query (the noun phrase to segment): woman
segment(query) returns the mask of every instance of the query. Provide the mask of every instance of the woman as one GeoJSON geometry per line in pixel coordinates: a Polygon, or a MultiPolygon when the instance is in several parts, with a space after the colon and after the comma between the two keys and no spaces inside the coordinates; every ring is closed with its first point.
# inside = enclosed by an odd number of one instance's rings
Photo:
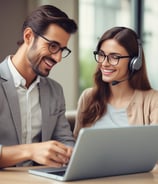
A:
{"type": "Polygon", "coordinates": [[[84,90],[79,100],[74,133],[75,138],[77,138],[79,131],[82,127],[113,127],[135,125],[140,125],[153,124],[158,123],[158,92],[152,89],[151,88],[147,75],[144,54],[140,43],[137,34],[132,30],[128,28],[124,27],[114,27],[105,32],[99,41],[94,55],[96,62],[98,63],[96,71],[94,75],[94,87],[84,90]]]}

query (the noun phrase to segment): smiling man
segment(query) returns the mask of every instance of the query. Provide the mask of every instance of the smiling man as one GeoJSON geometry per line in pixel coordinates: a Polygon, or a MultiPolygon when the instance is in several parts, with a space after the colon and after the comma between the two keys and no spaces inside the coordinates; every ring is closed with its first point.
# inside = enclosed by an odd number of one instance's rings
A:
{"type": "Polygon", "coordinates": [[[67,48],[67,45],[71,35],[77,31],[77,26],[74,20],[70,19],[62,10],[50,5],[44,5],[32,12],[26,19],[23,25],[22,32],[22,38],[18,43],[19,47],[16,53],[7,57],[0,65],[0,137],[0,145],[1,149],[0,156],[0,167],[5,167],[17,165],[23,166],[37,164],[59,167],[68,162],[72,152],[74,141],[70,127],[65,117],[65,101],[62,88],[57,82],[49,78],[48,77],[50,70],[59,62],[70,54],[71,50],[67,48]]]}

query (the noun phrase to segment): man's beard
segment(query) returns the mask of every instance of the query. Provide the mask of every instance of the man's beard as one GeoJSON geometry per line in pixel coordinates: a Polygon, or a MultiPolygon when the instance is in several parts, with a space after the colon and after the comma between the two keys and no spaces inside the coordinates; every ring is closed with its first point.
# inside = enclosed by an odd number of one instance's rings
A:
{"type": "Polygon", "coordinates": [[[40,54],[37,55],[35,54],[37,46],[35,41],[34,43],[30,49],[28,53],[27,57],[30,63],[31,67],[35,74],[43,77],[47,77],[48,76],[50,71],[49,69],[45,69],[45,72],[42,72],[40,69],[40,65],[42,61],[43,63],[45,59],[50,60],[54,65],[58,63],[53,59],[51,57],[47,56],[40,57],[40,54]]]}
{"type": "Polygon", "coordinates": [[[44,69],[48,72],[44,73],[39,70],[39,67],[40,63],[37,64],[39,65],[33,65],[31,61],[30,62],[32,66],[32,70],[36,73],[35,74],[43,77],[47,77],[48,76],[50,71],[46,69],[44,69]]]}

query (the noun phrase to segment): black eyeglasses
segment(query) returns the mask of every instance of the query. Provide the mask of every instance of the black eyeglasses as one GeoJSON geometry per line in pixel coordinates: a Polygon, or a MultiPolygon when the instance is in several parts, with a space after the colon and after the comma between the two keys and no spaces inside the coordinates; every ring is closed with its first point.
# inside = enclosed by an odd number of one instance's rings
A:
{"type": "Polygon", "coordinates": [[[106,58],[107,58],[107,62],[112,65],[114,66],[118,64],[120,59],[125,58],[130,58],[130,56],[121,56],[117,54],[113,53],[109,54],[110,55],[105,55],[105,53],[104,52],[100,50],[101,51],[95,51],[93,52],[95,59],[97,63],[103,63],[106,58]]]}
{"type": "Polygon", "coordinates": [[[62,58],[64,58],[68,56],[71,52],[71,50],[66,47],[60,47],[60,44],[58,42],[54,41],[52,41],[48,39],[42,35],[34,31],[35,35],[36,34],[48,42],[49,42],[49,44],[48,48],[50,52],[50,53],[55,54],[59,52],[60,50],[62,54],[62,58]]]}

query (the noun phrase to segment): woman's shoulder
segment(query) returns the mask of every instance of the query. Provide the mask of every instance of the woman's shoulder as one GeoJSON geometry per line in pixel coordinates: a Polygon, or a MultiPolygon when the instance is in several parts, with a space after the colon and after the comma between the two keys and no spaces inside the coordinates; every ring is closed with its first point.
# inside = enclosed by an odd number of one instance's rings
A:
{"type": "Polygon", "coordinates": [[[93,90],[93,88],[87,88],[83,90],[81,94],[82,98],[83,96],[87,96],[91,95],[91,94],[93,90]]]}
{"type": "Polygon", "coordinates": [[[78,103],[79,104],[84,104],[89,100],[87,99],[91,98],[91,96],[93,88],[87,88],[83,90],[79,98],[78,103]]]}
{"type": "Polygon", "coordinates": [[[135,93],[144,94],[158,94],[158,90],[153,89],[145,90],[137,90],[139,89],[135,90],[137,92],[135,93]]]}
{"type": "Polygon", "coordinates": [[[143,97],[141,98],[145,98],[152,99],[150,98],[154,99],[157,99],[158,97],[158,90],[152,89],[148,89],[150,90],[135,90],[135,96],[140,98],[143,97]]]}

